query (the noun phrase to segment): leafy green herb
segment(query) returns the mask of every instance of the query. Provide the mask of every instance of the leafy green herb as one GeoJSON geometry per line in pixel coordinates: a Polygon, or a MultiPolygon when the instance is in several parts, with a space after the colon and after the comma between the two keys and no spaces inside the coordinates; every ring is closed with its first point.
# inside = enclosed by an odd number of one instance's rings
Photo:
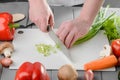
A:
{"type": "Polygon", "coordinates": [[[116,16],[114,16],[108,20],[103,24],[103,29],[105,30],[105,34],[106,34],[109,40],[109,41],[113,41],[112,40],[120,38],[120,16],[114,15],[116,16]]]}
{"type": "Polygon", "coordinates": [[[41,43],[42,44],[36,44],[36,47],[38,52],[43,54],[44,56],[48,56],[52,53],[56,53],[57,51],[58,48],[59,50],[59,45],[57,44],[54,46],[49,44],[45,44],[41,43]]]}

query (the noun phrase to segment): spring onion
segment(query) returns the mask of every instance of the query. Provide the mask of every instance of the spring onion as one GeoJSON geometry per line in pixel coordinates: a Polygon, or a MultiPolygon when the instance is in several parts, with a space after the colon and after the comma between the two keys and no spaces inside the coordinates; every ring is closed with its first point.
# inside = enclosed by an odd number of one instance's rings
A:
{"type": "Polygon", "coordinates": [[[43,54],[44,56],[48,56],[52,53],[56,53],[57,51],[58,48],[59,50],[59,45],[57,44],[54,46],[50,44],[47,44],[42,43],[34,45],[36,46],[38,52],[43,54]]]}

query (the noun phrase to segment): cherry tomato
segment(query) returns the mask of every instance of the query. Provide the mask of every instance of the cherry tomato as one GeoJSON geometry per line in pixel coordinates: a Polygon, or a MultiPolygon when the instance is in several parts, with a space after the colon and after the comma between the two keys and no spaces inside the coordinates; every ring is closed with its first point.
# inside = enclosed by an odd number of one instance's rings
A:
{"type": "Polygon", "coordinates": [[[116,57],[120,57],[120,39],[115,39],[117,40],[113,40],[111,44],[112,49],[113,53],[116,57]]]}

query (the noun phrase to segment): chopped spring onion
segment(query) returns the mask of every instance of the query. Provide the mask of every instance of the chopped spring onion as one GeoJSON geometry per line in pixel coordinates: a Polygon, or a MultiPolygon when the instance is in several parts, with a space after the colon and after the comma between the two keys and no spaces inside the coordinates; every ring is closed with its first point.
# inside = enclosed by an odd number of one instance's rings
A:
{"type": "Polygon", "coordinates": [[[43,54],[44,56],[48,56],[52,53],[56,53],[57,51],[58,48],[59,50],[59,45],[57,44],[54,46],[49,44],[45,44],[41,43],[42,44],[37,44],[35,45],[37,49],[38,52],[43,54]]]}

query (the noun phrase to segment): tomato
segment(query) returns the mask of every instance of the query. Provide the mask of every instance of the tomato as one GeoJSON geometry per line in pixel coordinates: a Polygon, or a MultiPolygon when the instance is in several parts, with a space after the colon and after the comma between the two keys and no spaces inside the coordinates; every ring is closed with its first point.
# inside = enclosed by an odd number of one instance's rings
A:
{"type": "Polygon", "coordinates": [[[111,43],[111,46],[113,53],[116,57],[120,57],[120,39],[115,39],[117,40],[113,40],[111,43]]]}

